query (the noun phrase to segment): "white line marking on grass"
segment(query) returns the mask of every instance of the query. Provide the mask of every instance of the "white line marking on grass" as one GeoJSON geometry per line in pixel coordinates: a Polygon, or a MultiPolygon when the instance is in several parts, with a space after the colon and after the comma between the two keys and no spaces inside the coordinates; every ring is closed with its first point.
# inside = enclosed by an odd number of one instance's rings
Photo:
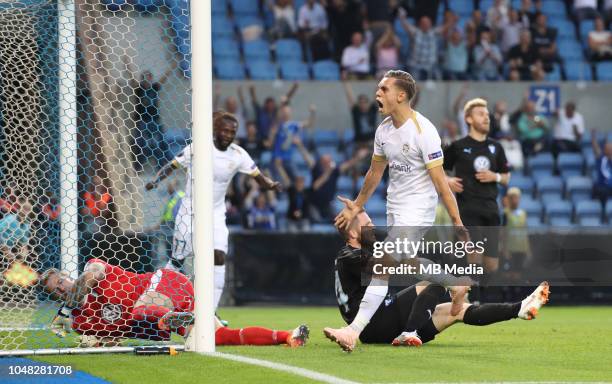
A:
{"type": "Polygon", "coordinates": [[[593,382],[571,381],[509,381],[489,382],[485,381],[479,382],[476,381],[472,382],[410,382],[401,382],[389,383],[385,382],[377,383],[371,383],[374,384],[612,384],[612,382],[593,382]]]}
{"type": "Polygon", "coordinates": [[[216,352],[208,354],[203,354],[206,355],[222,358],[235,361],[259,366],[296,375],[323,382],[333,384],[359,384],[358,382],[347,380],[334,376],[302,368],[284,364],[238,355],[216,352]]]}

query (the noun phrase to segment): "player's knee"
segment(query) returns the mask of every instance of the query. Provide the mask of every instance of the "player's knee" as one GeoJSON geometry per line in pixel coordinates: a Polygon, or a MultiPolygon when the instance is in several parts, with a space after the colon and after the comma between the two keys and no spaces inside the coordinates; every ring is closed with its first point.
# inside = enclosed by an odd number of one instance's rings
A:
{"type": "Polygon", "coordinates": [[[225,252],[218,250],[214,250],[214,265],[224,265],[225,261],[225,252]]]}

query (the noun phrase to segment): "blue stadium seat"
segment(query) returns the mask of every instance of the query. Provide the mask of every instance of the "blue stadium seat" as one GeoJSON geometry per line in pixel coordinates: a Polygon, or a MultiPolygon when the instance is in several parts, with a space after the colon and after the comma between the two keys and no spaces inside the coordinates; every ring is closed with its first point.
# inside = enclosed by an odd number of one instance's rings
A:
{"type": "Polygon", "coordinates": [[[592,73],[590,64],[584,60],[581,59],[575,60],[576,59],[566,60],[565,67],[566,74],[567,80],[574,81],[592,81],[592,73]]]}
{"type": "Polygon", "coordinates": [[[601,218],[602,212],[602,206],[600,201],[590,200],[582,201],[577,202],[575,206],[575,210],[576,218],[583,218],[588,217],[601,218]]]}
{"type": "Polygon", "coordinates": [[[289,205],[289,201],[287,197],[281,194],[281,198],[277,199],[277,200],[275,208],[275,213],[283,216],[287,213],[289,205]]]}
{"type": "Polygon", "coordinates": [[[567,201],[552,201],[548,202],[545,202],[545,213],[547,218],[550,223],[554,225],[552,219],[555,218],[559,218],[563,220],[567,219],[568,222],[571,222],[572,208],[572,204],[567,201]]]}
{"type": "Polygon", "coordinates": [[[489,9],[493,6],[494,2],[494,0],[480,0],[479,7],[480,5],[480,10],[482,11],[483,15],[483,17],[486,17],[486,15],[489,9]]]}
{"type": "Polygon", "coordinates": [[[333,130],[317,129],[314,133],[314,140],[316,145],[336,144],[338,141],[338,135],[337,131],[333,130]]]}
{"type": "Polygon", "coordinates": [[[554,82],[561,81],[561,73],[559,64],[555,63],[553,67],[551,72],[547,72],[545,76],[546,81],[554,82]]]}
{"type": "Polygon", "coordinates": [[[529,159],[528,160],[528,167],[531,172],[538,171],[546,171],[550,174],[552,174],[554,167],[554,159],[551,153],[540,153],[529,159]]]}
{"type": "Polygon", "coordinates": [[[376,215],[386,214],[386,204],[385,200],[378,196],[374,195],[368,202],[366,205],[366,209],[369,214],[376,215]]]}
{"type": "Polygon", "coordinates": [[[597,77],[599,81],[612,81],[612,62],[601,62],[596,64],[596,67],[597,77]]]}
{"type": "Polygon", "coordinates": [[[251,60],[246,63],[249,74],[251,79],[256,80],[275,80],[277,77],[277,71],[275,66],[270,61],[266,60],[251,60]]]}
{"type": "Polygon", "coordinates": [[[250,15],[259,15],[259,8],[258,1],[248,0],[229,0],[234,14],[239,15],[247,14],[250,15]]]}
{"type": "Polygon", "coordinates": [[[272,158],[272,152],[270,151],[263,151],[260,156],[260,158],[259,163],[260,167],[267,167],[270,165],[272,158]]]}
{"type": "Polygon", "coordinates": [[[333,224],[319,223],[315,223],[311,225],[310,230],[311,232],[326,233],[336,233],[336,230],[333,224]]]}
{"type": "Polygon", "coordinates": [[[543,211],[543,206],[540,201],[529,198],[522,197],[520,203],[520,208],[524,209],[529,217],[533,217],[536,218],[541,219],[543,211]]]}
{"type": "Polygon", "coordinates": [[[560,171],[567,170],[577,170],[581,172],[583,169],[583,158],[581,154],[577,153],[560,153],[557,160],[557,167],[560,171]]]}
{"type": "Polygon", "coordinates": [[[606,205],[605,212],[605,216],[608,222],[608,223],[612,224],[612,203],[607,203],[606,205]]]}
{"type": "Polygon", "coordinates": [[[557,195],[560,197],[562,196],[563,188],[563,183],[560,177],[549,176],[545,177],[536,180],[538,194],[541,196],[547,195],[545,196],[557,195]]]}
{"type": "Polygon", "coordinates": [[[223,16],[219,16],[217,17],[213,17],[211,21],[211,25],[213,38],[213,44],[216,39],[226,37],[233,37],[235,32],[233,24],[230,20],[223,16]]]}
{"type": "Polygon", "coordinates": [[[338,193],[343,195],[352,197],[353,187],[353,181],[350,177],[346,176],[341,176],[338,180],[337,185],[338,193]]]}
{"type": "Polygon", "coordinates": [[[215,60],[214,65],[216,72],[218,78],[225,80],[241,80],[246,78],[244,67],[240,61],[231,59],[224,59],[222,60],[215,60]]]}
{"type": "Polygon", "coordinates": [[[565,7],[562,1],[547,0],[542,2],[541,12],[545,14],[550,17],[565,17],[565,7]]]}
{"type": "Polygon", "coordinates": [[[579,26],[580,39],[585,48],[589,47],[588,46],[588,36],[589,32],[594,30],[595,29],[594,22],[593,20],[582,20],[579,26]]]}
{"type": "Polygon", "coordinates": [[[280,61],[280,69],[281,77],[286,80],[296,81],[297,80],[310,80],[310,77],[308,65],[302,62],[298,61],[280,61]]]}
{"type": "Polygon", "coordinates": [[[298,61],[302,62],[302,49],[300,43],[295,39],[280,39],[276,41],[275,46],[276,57],[278,61],[285,60],[298,61]]]}
{"type": "MultiPolygon", "coordinates": [[[[565,16],[561,17],[554,17],[552,16],[548,18],[548,25],[557,29],[557,42],[560,43],[561,39],[568,39],[570,38],[575,41],[575,31],[574,24],[568,19],[565,16]]],[[[564,53],[559,49],[560,54],[564,53]]]]}
{"type": "Polygon", "coordinates": [[[338,64],[330,60],[325,60],[313,63],[313,75],[315,80],[335,81],[340,79],[340,69],[338,64]]]}
{"type": "Polygon", "coordinates": [[[556,217],[552,217],[549,221],[550,225],[554,227],[568,227],[572,226],[571,217],[567,216],[554,216],[556,217]]]}
{"type": "MultiPolygon", "coordinates": [[[[470,16],[473,10],[473,1],[469,0],[455,0],[448,3],[449,7],[452,11],[456,13],[461,17],[465,17],[470,16]]],[[[481,4],[483,1],[481,0],[481,4]]]]}
{"type": "Polygon", "coordinates": [[[573,177],[582,176],[583,174],[582,170],[574,169],[568,169],[564,170],[561,170],[560,175],[564,183],[569,179],[573,177]]]}
{"type": "Polygon", "coordinates": [[[217,39],[212,39],[212,46],[213,56],[215,60],[220,59],[227,59],[240,60],[240,52],[238,43],[235,39],[231,38],[221,38],[217,39]]]}
{"type": "Polygon", "coordinates": [[[558,51],[564,60],[583,60],[583,48],[579,42],[573,36],[568,38],[559,38],[557,42],[558,51]]]}
{"type": "Polygon", "coordinates": [[[527,227],[532,228],[536,228],[545,226],[545,225],[539,217],[532,217],[528,216],[527,219],[527,227]]]}
{"type": "Polygon", "coordinates": [[[591,170],[595,167],[596,163],[596,160],[595,155],[592,149],[593,148],[585,148],[587,149],[583,149],[582,153],[585,160],[585,165],[587,172],[591,170]]]}
{"type": "Polygon", "coordinates": [[[512,174],[511,179],[510,177],[509,187],[515,187],[519,188],[522,192],[523,196],[529,196],[533,195],[535,184],[534,180],[528,176],[524,176],[520,174],[512,174]]]}
{"type": "Polygon", "coordinates": [[[243,48],[245,59],[247,62],[254,59],[257,60],[270,60],[270,51],[269,44],[263,40],[259,39],[246,42],[243,44],[243,48]]]}
{"type": "Polygon", "coordinates": [[[375,226],[386,226],[387,224],[387,217],[386,212],[385,214],[371,215],[370,217],[372,221],[375,226]]]}
{"type": "Polygon", "coordinates": [[[575,177],[570,177],[567,181],[565,188],[567,191],[567,195],[571,200],[575,202],[579,200],[584,200],[583,196],[590,196],[593,185],[590,178],[583,176],[577,176],[575,177]],[[578,195],[580,197],[574,197],[578,195]]]}
{"type": "Polygon", "coordinates": [[[588,227],[594,227],[601,226],[602,224],[601,218],[593,217],[581,217],[577,219],[579,226],[588,227]]]}

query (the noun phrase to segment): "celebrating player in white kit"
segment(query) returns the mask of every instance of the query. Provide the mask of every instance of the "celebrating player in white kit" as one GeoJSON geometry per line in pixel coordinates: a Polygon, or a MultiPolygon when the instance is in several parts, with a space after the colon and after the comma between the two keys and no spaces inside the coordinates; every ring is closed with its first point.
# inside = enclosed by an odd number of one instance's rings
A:
{"type": "MultiPolygon", "coordinates": [[[[416,83],[409,73],[397,70],[387,72],[378,85],[376,99],[381,113],[388,116],[378,127],[375,135],[374,154],[362,188],[357,198],[353,201],[340,197],[346,206],[336,217],[335,226],[344,230],[362,209],[381,181],[385,168],[389,165],[389,184],[387,192],[387,226],[389,230],[388,240],[402,237],[412,241],[419,241],[434,221],[439,194],[448,211],[454,225],[464,230],[455,199],[448,185],[443,168],[443,156],[440,137],[434,125],[425,117],[411,108],[411,101],[416,93],[416,83]]],[[[363,297],[357,315],[349,326],[339,329],[325,328],[325,335],[336,342],[345,350],[352,351],[360,334],[369,322],[388,292],[388,276],[373,277],[363,297]]],[[[434,282],[451,289],[454,313],[460,311],[468,286],[459,286],[460,280],[453,276],[416,273],[415,278],[434,282]]],[[[410,338],[419,338],[415,331],[398,336],[400,343],[411,344],[410,338]]],[[[391,254],[395,262],[403,262],[417,255],[391,254]]],[[[432,262],[428,260],[419,258],[410,262],[423,264],[432,262]]]]}
{"type": "MultiPolygon", "coordinates": [[[[228,251],[228,239],[229,233],[226,223],[226,215],[225,196],[228,186],[235,174],[239,172],[252,176],[263,190],[275,189],[281,191],[281,183],[273,181],[261,173],[252,159],[244,149],[233,142],[235,138],[238,126],[238,122],[234,115],[224,112],[215,112],[213,119],[213,188],[214,232],[213,236],[215,271],[215,289],[214,296],[216,309],[225,284],[225,257],[228,251]]],[[[146,185],[145,189],[150,190],[156,187],[158,183],[170,175],[174,169],[183,168],[187,170],[187,178],[184,196],[175,220],[175,225],[172,255],[165,268],[180,270],[183,266],[185,258],[193,253],[192,242],[192,218],[191,181],[192,148],[191,143],[169,163],[160,169],[154,180],[146,185]]]]}

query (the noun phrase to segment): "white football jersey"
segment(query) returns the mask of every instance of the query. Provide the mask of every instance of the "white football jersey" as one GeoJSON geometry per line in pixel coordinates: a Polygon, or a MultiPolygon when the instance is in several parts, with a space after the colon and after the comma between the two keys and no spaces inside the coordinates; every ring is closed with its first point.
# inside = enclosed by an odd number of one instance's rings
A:
{"type": "MultiPolygon", "coordinates": [[[[248,153],[240,146],[232,143],[225,151],[220,151],[213,145],[213,206],[216,210],[222,207],[225,212],[225,194],[230,183],[235,174],[239,172],[255,176],[259,174],[258,168],[248,153]]],[[[192,145],[190,143],[174,160],[178,165],[187,170],[187,181],[185,189],[185,195],[183,202],[191,202],[192,178],[191,168],[192,164],[192,145]]]]}
{"type": "Polygon", "coordinates": [[[387,192],[387,213],[394,213],[404,212],[407,206],[418,206],[422,202],[429,206],[433,199],[437,203],[437,192],[427,169],[443,165],[443,153],[441,147],[441,139],[435,126],[425,117],[414,110],[413,115],[400,128],[395,128],[390,117],[386,118],[378,127],[375,135],[373,160],[388,160],[389,172],[389,184],[387,192]]]}

